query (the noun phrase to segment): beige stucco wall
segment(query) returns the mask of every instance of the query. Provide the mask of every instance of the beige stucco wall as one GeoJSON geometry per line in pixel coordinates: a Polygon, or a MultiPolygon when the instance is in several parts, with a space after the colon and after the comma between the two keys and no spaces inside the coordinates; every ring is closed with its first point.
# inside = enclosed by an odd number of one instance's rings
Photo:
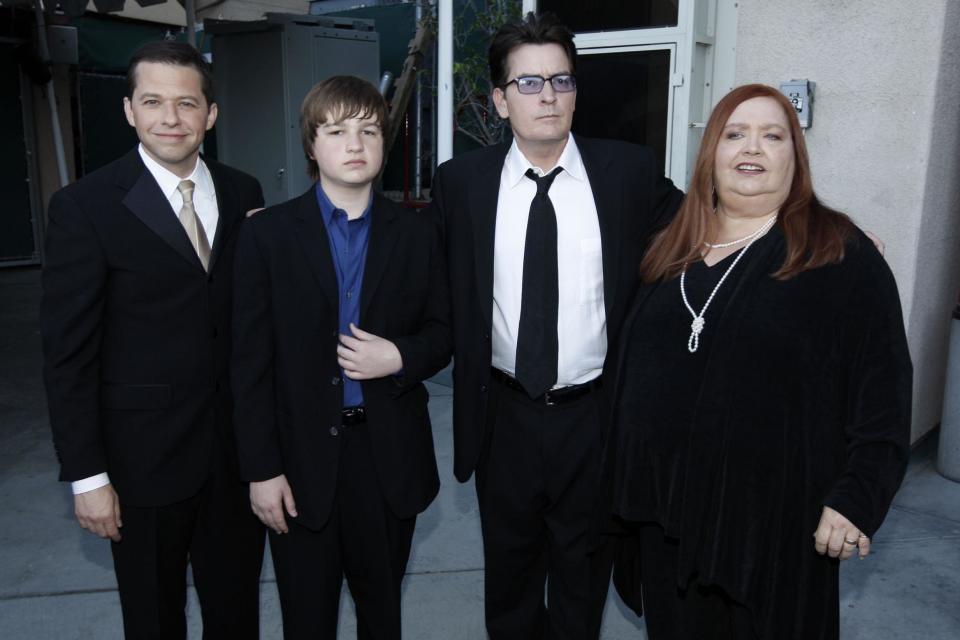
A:
{"type": "Polygon", "coordinates": [[[950,314],[960,289],[960,4],[955,0],[919,0],[906,4],[898,0],[806,0],[739,0],[737,23],[736,84],[758,81],[774,85],[792,78],[805,78],[817,82],[813,125],[807,134],[816,188],[823,201],[849,213],[861,226],[878,234],[886,244],[886,255],[899,286],[915,370],[913,438],[918,438],[939,423],[942,407],[950,314]]]}

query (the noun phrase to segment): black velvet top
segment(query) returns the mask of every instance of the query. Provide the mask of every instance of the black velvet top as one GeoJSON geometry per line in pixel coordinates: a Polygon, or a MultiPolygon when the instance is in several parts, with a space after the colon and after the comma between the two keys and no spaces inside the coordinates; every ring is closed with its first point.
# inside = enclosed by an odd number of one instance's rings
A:
{"type": "MultiPolygon", "coordinates": [[[[617,515],[630,521],[654,521],[662,523],[668,532],[675,533],[680,526],[679,515],[670,511],[681,504],[688,457],[687,443],[692,436],[695,402],[700,392],[705,368],[718,322],[723,313],[732,286],[764,238],[762,238],[739,260],[715,295],[704,316],[705,322],[697,350],[691,354],[687,346],[693,318],[683,302],[679,276],[667,281],[652,291],[645,305],[642,320],[633,322],[628,330],[624,352],[623,389],[641,389],[643,393],[623,393],[619,398],[620,446],[625,455],[640,456],[624,461],[622,476],[616,487],[628,488],[621,496],[617,515]]],[[[684,284],[690,306],[699,314],[714,288],[736,259],[741,250],[708,267],[704,262],[693,263],[687,270],[684,284]]]]}
{"type": "MultiPolygon", "coordinates": [[[[883,520],[906,469],[909,442],[912,374],[896,284],[886,263],[870,241],[857,230],[849,241],[842,263],[807,271],[785,282],[770,276],[784,263],[785,241],[778,225],[752,247],[724,283],[708,311],[698,353],[690,354],[686,347],[691,318],[681,300],[676,279],[642,286],[627,320],[614,381],[618,399],[606,454],[614,514],[628,520],[658,522],[679,544],[678,584],[684,585],[695,573],[702,584],[716,584],[752,611],[762,638],[832,638],[836,620],[821,620],[837,613],[837,562],[816,554],[812,541],[824,504],[834,508],[872,538],[883,520]]],[[[702,264],[689,269],[688,298],[698,312],[725,263],[708,270],[702,264]]]]}

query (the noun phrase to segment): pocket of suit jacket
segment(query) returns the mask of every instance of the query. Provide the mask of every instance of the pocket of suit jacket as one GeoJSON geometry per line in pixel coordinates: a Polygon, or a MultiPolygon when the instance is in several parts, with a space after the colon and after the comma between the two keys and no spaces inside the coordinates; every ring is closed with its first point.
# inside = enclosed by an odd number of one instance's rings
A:
{"type": "Polygon", "coordinates": [[[114,384],[106,383],[101,388],[101,403],[103,408],[112,410],[127,411],[162,410],[171,406],[173,391],[172,385],[166,384],[114,384]]]}

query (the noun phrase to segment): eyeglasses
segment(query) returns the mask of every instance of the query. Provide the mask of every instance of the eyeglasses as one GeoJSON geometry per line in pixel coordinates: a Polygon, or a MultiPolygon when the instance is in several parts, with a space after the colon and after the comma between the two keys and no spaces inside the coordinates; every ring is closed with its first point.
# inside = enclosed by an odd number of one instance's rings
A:
{"type": "Polygon", "coordinates": [[[503,89],[505,90],[511,84],[516,83],[519,94],[530,95],[541,93],[546,82],[549,81],[554,91],[558,93],[566,93],[576,91],[576,80],[573,74],[564,73],[554,75],[548,78],[533,75],[529,76],[521,76],[504,84],[503,89]]]}

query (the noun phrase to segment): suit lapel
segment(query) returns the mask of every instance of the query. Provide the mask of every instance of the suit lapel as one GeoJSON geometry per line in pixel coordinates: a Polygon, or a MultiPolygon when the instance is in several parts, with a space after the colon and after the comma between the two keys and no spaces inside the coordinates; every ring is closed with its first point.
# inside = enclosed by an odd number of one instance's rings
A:
{"type": "Polygon", "coordinates": [[[329,244],[329,240],[316,196],[315,187],[311,188],[299,198],[293,215],[298,222],[297,238],[319,286],[334,307],[338,308],[339,296],[337,280],[329,244]]]}
{"type": "Polygon", "coordinates": [[[370,233],[361,291],[360,321],[364,323],[368,309],[378,286],[390,262],[390,256],[398,239],[398,233],[392,228],[396,220],[397,212],[385,202],[383,196],[374,193],[373,205],[371,210],[370,233]]]}
{"type": "Polygon", "coordinates": [[[591,141],[575,136],[575,140],[585,167],[592,191],[597,212],[601,235],[605,310],[609,319],[617,293],[618,269],[622,236],[621,230],[622,216],[622,193],[624,177],[610,169],[614,159],[597,152],[591,141]]]}
{"type": "Polygon", "coordinates": [[[218,210],[218,222],[214,240],[212,244],[209,266],[209,271],[212,272],[227,241],[231,236],[237,224],[245,213],[238,209],[235,192],[226,181],[218,165],[210,162],[206,163],[214,184],[218,210]]]}
{"type": "Polygon", "coordinates": [[[136,149],[126,155],[124,165],[118,174],[117,184],[128,191],[122,201],[125,206],[151,230],[186,260],[199,269],[203,267],[186,233],[156,181],[143,164],[136,149]]]}
{"type": "Polygon", "coordinates": [[[492,149],[479,166],[476,178],[470,182],[469,195],[468,199],[473,230],[476,284],[484,322],[489,330],[492,323],[495,233],[500,180],[505,157],[510,147],[509,143],[504,143],[492,149]]]}

